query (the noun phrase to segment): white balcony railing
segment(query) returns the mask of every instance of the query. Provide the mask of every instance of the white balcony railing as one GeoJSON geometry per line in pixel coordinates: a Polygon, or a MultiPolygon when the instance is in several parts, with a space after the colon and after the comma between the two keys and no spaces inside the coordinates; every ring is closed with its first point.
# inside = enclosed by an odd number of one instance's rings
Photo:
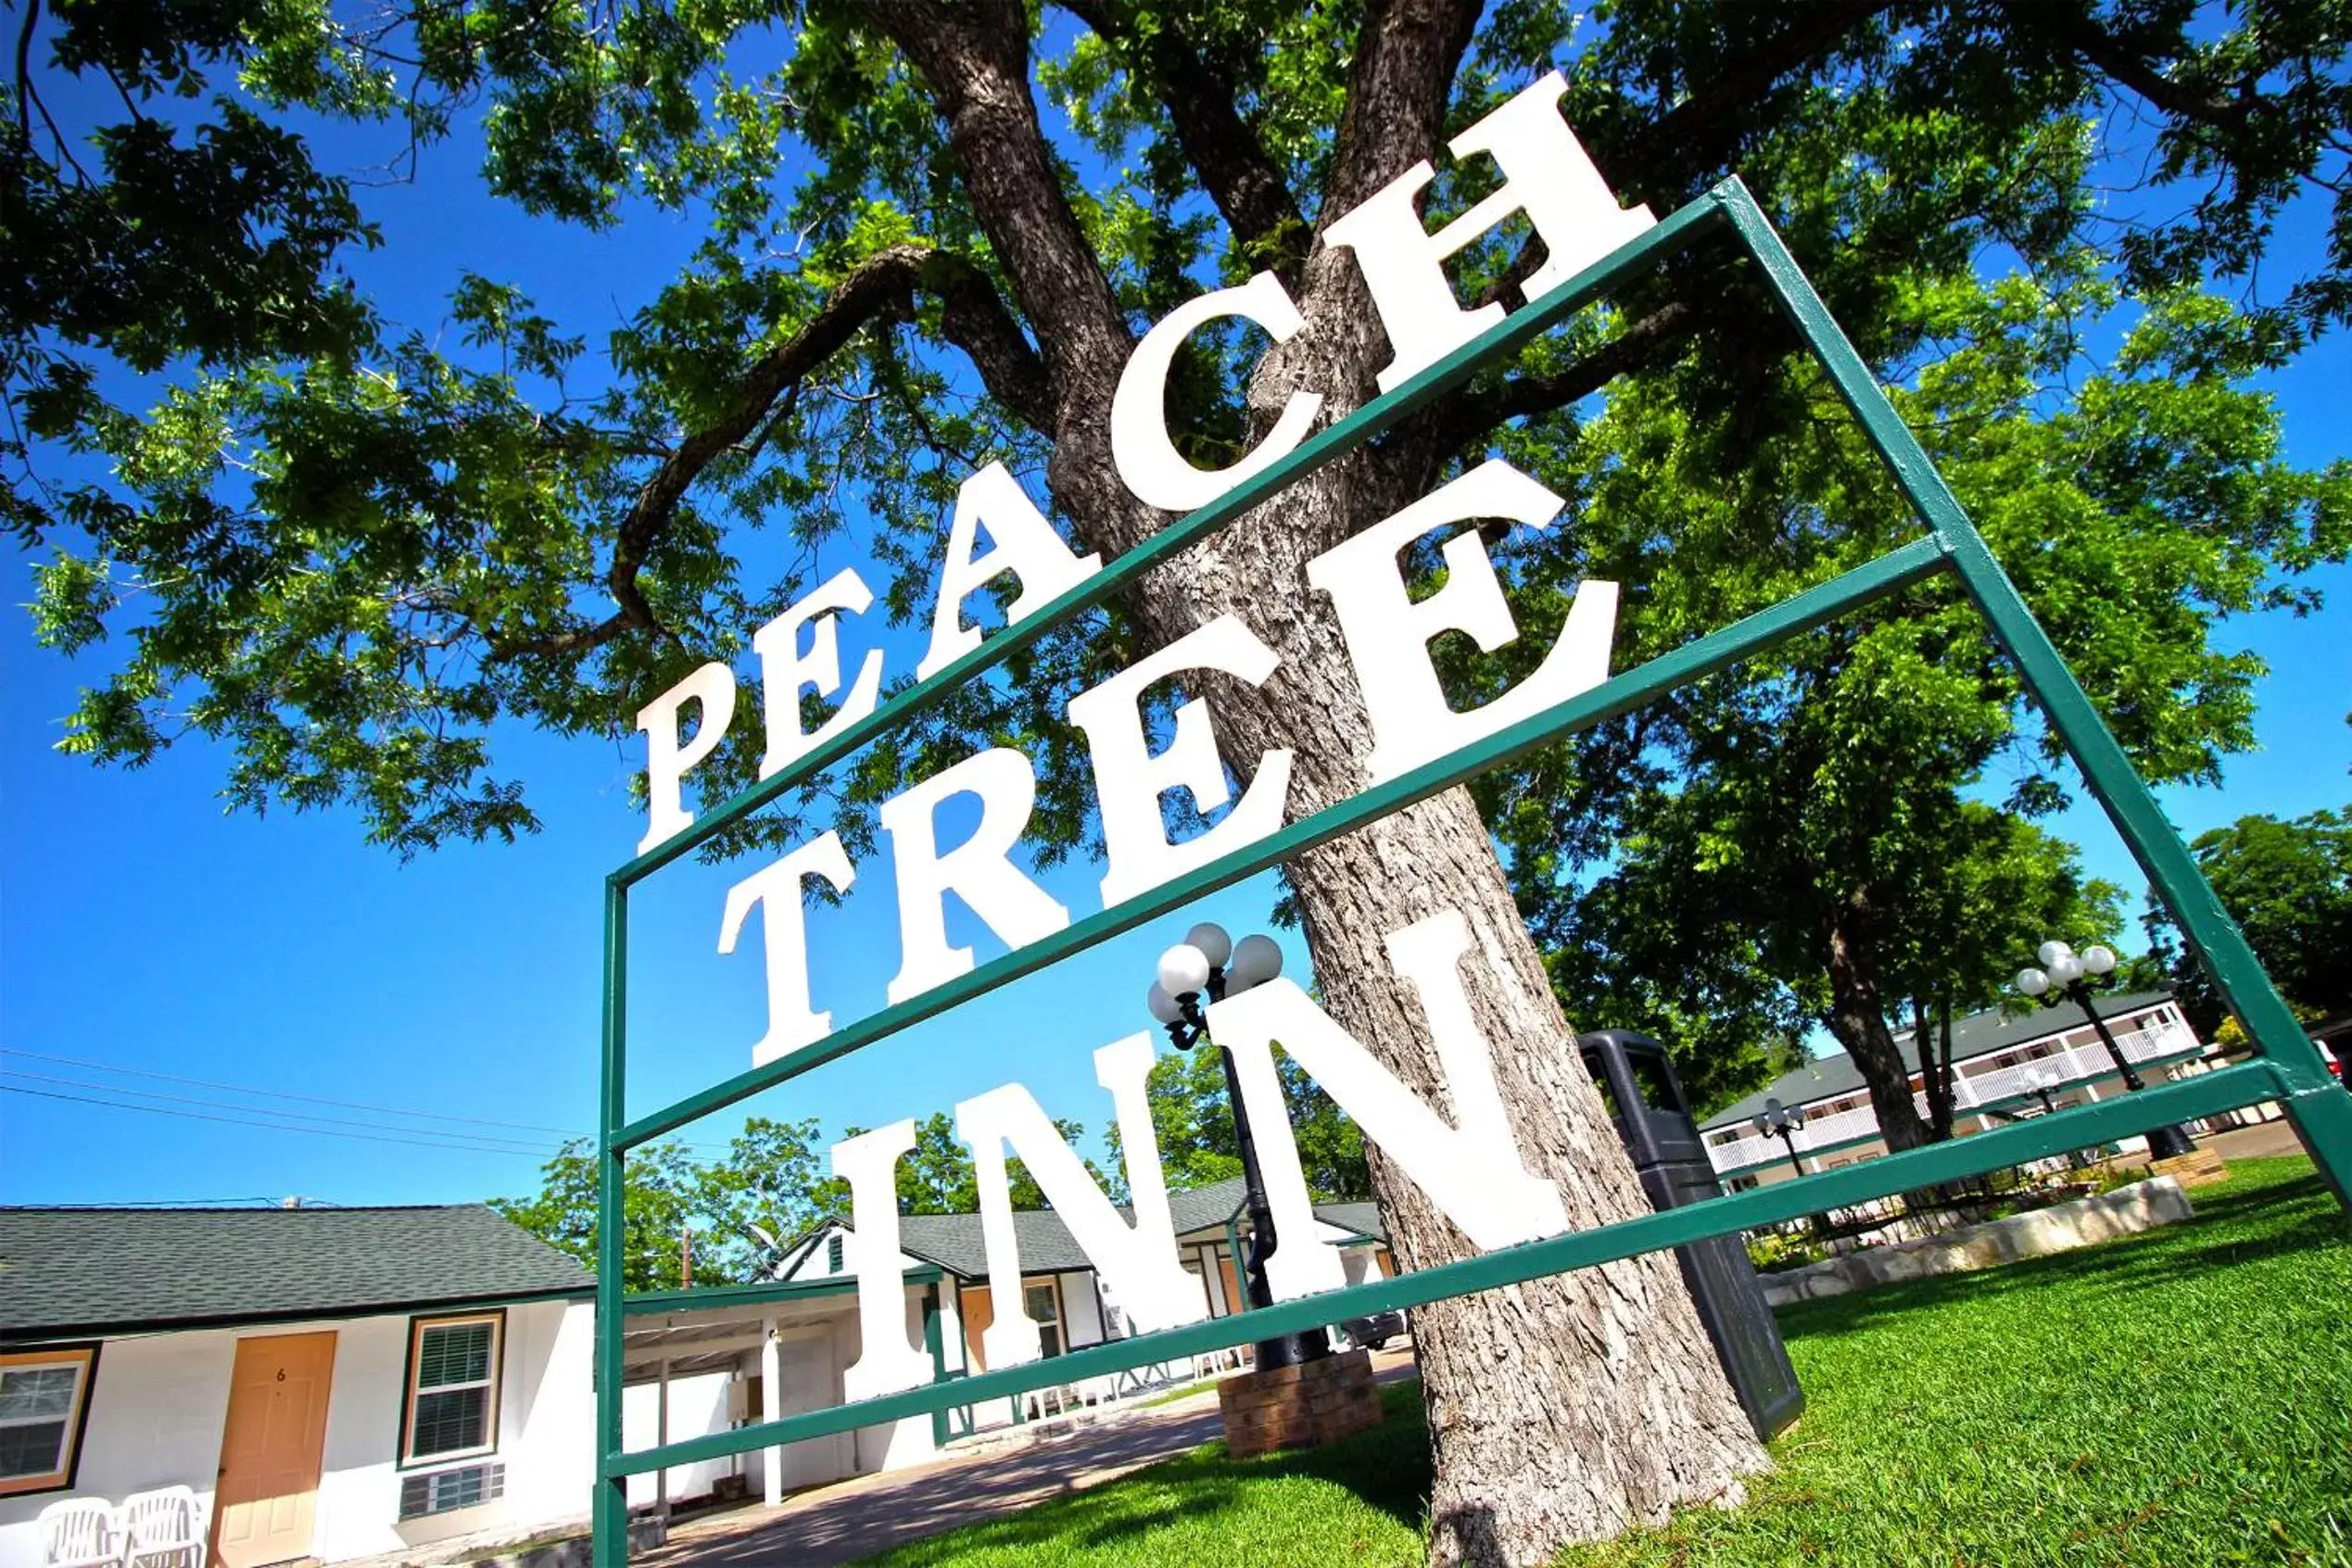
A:
{"type": "MultiPolygon", "coordinates": [[[[2027,1098],[2034,1093],[2038,1075],[2054,1069],[2059,1076],[2055,1091],[2113,1075],[2115,1069],[2105,1050],[2094,1041],[2024,1063],[1969,1071],[1965,1063],[1954,1075],[1954,1101],[1959,1109],[2027,1098]]],[[[2134,1063],[2182,1054],[2197,1047],[2195,1037],[2184,1025],[2153,1018],[2137,1028],[2113,1031],[2118,1047],[2134,1063]]],[[[1795,1149],[1802,1154],[1877,1134],[1876,1114],[1866,1106],[1810,1119],[1794,1135],[1795,1149]]],[[[1752,1133],[1707,1145],[1711,1163],[1718,1172],[1735,1171],[1788,1158],[1789,1145],[1781,1138],[1752,1133]]],[[[1914,1094],[1914,1105],[1923,1117],[1928,1109],[1924,1094],[1914,1094]]]]}

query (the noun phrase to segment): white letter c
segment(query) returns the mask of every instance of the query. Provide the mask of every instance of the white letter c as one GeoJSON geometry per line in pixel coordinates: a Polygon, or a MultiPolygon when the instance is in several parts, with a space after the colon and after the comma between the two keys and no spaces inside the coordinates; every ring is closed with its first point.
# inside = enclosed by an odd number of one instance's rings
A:
{"type": "Polygon", "coordinates": [[[1322,401],[1320,393],[1294,392],[1268,437],[1233,465],[1214,472],[1195,467],[1179,453],[1166,432],[1165,388],[1176,352],[1190,334],[1209,321],[1233,316],[1254,322],[1283,344],[1304,328],[1305,321],[1275,274],[1258,272],[1245,285],[1202,295],[1177,308],[1154,326],[1138,346],[1122,373],[1111,410],[1112,451],[1119,474],[1132,493],[1149,505],[1174,512],[1188,512],[1213,501],[1237,484],[1288,454],[1304,439],[1322,401]]]}

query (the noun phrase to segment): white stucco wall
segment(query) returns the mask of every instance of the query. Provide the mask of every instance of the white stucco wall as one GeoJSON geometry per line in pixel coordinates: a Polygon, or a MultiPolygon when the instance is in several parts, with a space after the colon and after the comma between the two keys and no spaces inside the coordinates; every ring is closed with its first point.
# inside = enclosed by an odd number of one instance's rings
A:
{"type": "Polygon", "coordinates": [[[1102,1343],[1107,1337],[1093,1271],[1063,1272],[1057,1276],[1062,1309],[1065,1315],[1064,1334],[1066,1347],[1072,1349],[1102,1343]]]}
{"type": "MultiPolygon", "coordinates": [[[[668,1436],[673,1442],[728,1430],[732,1425],[728,1392],[737,1376],[732,1371],[673,1377],[668,1385],[668,1436]]],[[[661,1387],[658,1383],[633,1385],[624,1390],[624,1447],[631,1450],[656,1447],[662,1428],[660,1417],[661,1387]]],[[[668,1496],[673,1503],[711,1493],[719,1478],[736,1472],[733,1457],[668,1468],[668,1496]]],[[[654,1503],[659,1494],[658,1474],[648,1472],[628,1477],[627,1497],[632,1507],[654,1503]]]]}
{"type": "Polygon", "coordinates": [[[173,1484],[191,1486],[209,1514],[237,1341],[247,1337],[334,1332],[337,1340],[310,1553],[328,1562],[390,1551],[447,1536],[585,1516],[592,1474],[592,1303],[558,1301],[518,1305],[507,1309],[497,1457],[506,1464],[505,1495],[495,1502],[402,1523],[398,1520],[401,1474],[397,1461],[410,1317],[400,1315],[107,1339],[100,1349],[74,1485],[68,1490],[0,1498],[0,1568],[39,1568],[42,1559],[36,1519],[42,1508],[65,1497],[99,1497],[117,1503],[131,1492],[173,1484]]]}

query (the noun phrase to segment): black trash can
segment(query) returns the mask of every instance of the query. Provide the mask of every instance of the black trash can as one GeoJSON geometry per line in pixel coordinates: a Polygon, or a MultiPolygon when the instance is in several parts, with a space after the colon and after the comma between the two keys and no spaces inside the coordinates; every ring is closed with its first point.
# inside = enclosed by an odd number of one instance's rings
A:
{"type": "MultiPolygon", "coordinates": [[[[1626,1030],[1602,1030],[1577,1037],[1587,1068],[1605,1098],[1651,1203],[1662,1211],[1721,1195],[1721,1189],[1665,1049],[1650,1037],[1626,1030]]],[[[1782,1431],[1802,1413],[1805,1399],[1740,1236],[1733,1233],[1675,1248],[1688,1289],[1733,1388],[1762,1439],[1782,1431]]]]}

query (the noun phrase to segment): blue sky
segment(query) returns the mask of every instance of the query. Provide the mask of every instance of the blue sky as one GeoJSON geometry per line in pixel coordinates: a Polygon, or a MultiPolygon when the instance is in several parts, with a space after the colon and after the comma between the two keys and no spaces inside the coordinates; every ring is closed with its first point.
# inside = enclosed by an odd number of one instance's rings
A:
{"type": "MultiPolygon", "coordinates": [[[[454,847],[404,865],[364,845],[350,816],[224,816],[216,796],[226,759],[203,742],[184,743],[139,774],[100,771],[52,751],[81,672],[36,649],[21,617],[4,630],[6,677],[0,685],[0,785],[6,870],[0,894],[0,1044],[19,1094],[0,1094],[0,1200],[19,1203],[304,1197],[343,1203],[452,1201],[529,1191],[554,1144],[591,1128],[597,1084],[600,880],[644,831],[626,791],[638,750],[508,731],[500,740],[502,771],[526,779],[546,831],[515,846],[454,847]],[[147,1112],[84,1103],[137,1100],[147,1112]]],[[[1140,1004],[1157,953],[1204,915],[1241,930],[1264,927],[1273,889],[1260,878],[758,1098],[745,1110],[864,1126],[933,1110],[1011,1079],[1028,1082],[1051,1112],[1102,1126],[1108,1106],[1091,1079],[1093,1048],[1150,1023],[1140,1004]]],[[[429,149],[420,183],[368,193],[388,244],[354,268],[393,319],[430,324],[461,269],[512,280],[591,342],[650,297],[696,240],[687,221],[648,210],[603,236],[530,225],[483,195],[461,147],[429,149]]],[[[765,1020],[755,932],[732,959],[714,952],[725,888],[750,869],[685,864],[641,888],[633,929],[633,1109],[641,1112],[741,1069],[765,1020]]],[[[2320,573],[2330,607],[2304,621],[2268,615],[2224,626],[2222,639],[2263,653],[2259,752],[2232,760],[2223,790],[2168,791],[2166,805],[2188,833],[2252,811],[2298,814],[2350,796],[2352,569],[2320,573]]],[[[812,964],[837,1023],[878,1007],[899,955],[886,865],[874,864],[842,908],[812,915],[812,964]]],[[[2295,459],[2313,464],[2347,451],[2341,346],[2329,342],[2276,382],[2295,459]]],[[[2080,807],[2058,823],[2099,874],[2141,887],[2105,821],[2080,807]]],[[[1074,864],[1043,879],[1074,916],[1099,907],[1096,867],[1074,864]]],[[[720,1144],[740,1117],[732,1112],[688,1130],[693,1142],[720,1144]]],[[[341,147],[354,164],[389,154],[389,142],[341,147]]],[[[30,560],[16,560],[11,603],[29,598],[30,560]]],[[[1282,933],[1294,972],[1306,973],[1303,946],[1282,933]]]]}

